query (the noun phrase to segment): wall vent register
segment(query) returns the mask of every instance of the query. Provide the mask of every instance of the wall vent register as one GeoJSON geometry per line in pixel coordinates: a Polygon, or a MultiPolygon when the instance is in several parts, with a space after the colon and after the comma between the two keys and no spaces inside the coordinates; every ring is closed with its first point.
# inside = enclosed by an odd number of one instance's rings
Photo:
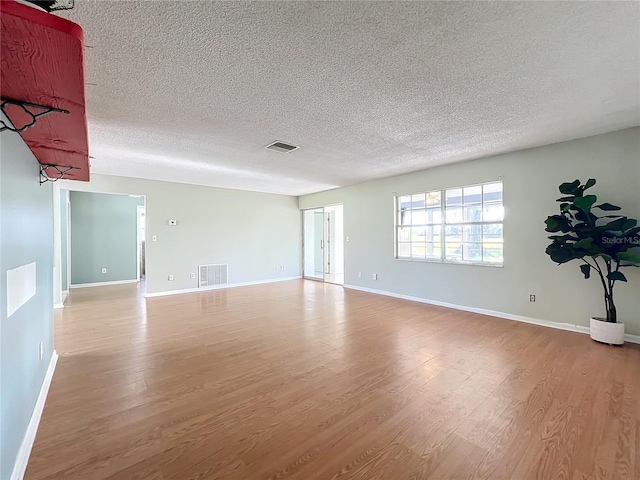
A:
{"type": "Polygon", "coordinates": [[[207,287],[211,286],[228,284],[228,264],[212,264],[208,265],[199,265],[199,288],[207,287]]]}

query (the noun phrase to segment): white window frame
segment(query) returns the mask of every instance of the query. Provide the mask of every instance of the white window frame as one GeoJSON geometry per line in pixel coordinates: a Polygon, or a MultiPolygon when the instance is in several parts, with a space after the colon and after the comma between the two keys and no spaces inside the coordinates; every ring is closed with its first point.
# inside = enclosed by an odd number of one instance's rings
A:
{"type": "MultiPolygon", "coordinates": [[[[456,223],[446,223],[446,197],[447,191],[460,190],[465,188],[482,187],[480,208],[484,213],[484,187],[488,185],[501,184],[502,198],[501,204],[504,212],[504,184],[502,180],[487,182],[418,192],[394,195],[394,258],[401,261],[420,262],[453,264],[474,265],[496,267],[503,267],[504,263],[504,213],[502,220],[470,221],[463,221],[456,223]],[[485,225],[496,225],[498,224],[502,225],[502,235],[503,255],[502,262],[496,262],[464,260],[450,259],[446,258],[446,226],[485,225]],[[421,227],[440,226],[440,258],[434,257],[426,258],[399,256],[399,243],[408,243],[399,241],[400,228],[415,226],[421,227]],[[433,223],[422,225],[401,225],[399,216],[400,212],[399,198],[403,197],[417,195],[425,195],[425,209],[427,209],[426,200],[428,194],[436,192],[440,192],[440,213],[441,219],[440,223],[433,223]]],[[[460,205],[464,213],[464,197],[460,205]]],[[[413,245],[412,240],[408,244],[413,245]]]]}

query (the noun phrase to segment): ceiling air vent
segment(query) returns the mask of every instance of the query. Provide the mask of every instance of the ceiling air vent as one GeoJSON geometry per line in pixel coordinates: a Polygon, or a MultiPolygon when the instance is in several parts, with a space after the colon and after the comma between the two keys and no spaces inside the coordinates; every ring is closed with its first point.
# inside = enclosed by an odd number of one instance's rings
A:
{"type": "Polygon", "coordinates": [[[277,141],[270,144],[268,145],[264,148],[282,153],[288,153],[295,150],[299,149],[300,147],[285,143],[283,142],[277,141]]]}

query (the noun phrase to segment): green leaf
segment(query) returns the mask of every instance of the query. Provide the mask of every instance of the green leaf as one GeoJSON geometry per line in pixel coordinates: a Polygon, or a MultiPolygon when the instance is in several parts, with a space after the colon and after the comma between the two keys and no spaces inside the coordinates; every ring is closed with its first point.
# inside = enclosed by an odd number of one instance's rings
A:
{"type": "Polygon", "coordinates": [[[562,183],[559,187],[559,191],[563,194],[567,194],[576,195],[576,193],[577,189],[580,184],[580,182],[577,178],[575,181],[569,183],[569,182],[562,183]]]}
{"type": "Polygon", "coordinates": [[[594,195],[588,195],[583,197],[578,197],[574,200],[574,204],[584,212],[586,213],[590,213],[592,205],[597,201],[597,197],[594,195]]]}
{"type": "Polygon", "coordinates": [[[623,273],[622,273],[618,271],[614,271],[610,273],[607,276],[608,279],[614,281],[620,281],[627,282],[627,280],[623,273]]]}
{"type": "Polygon", "coordinates": [[[588,238],[584,238],[580,240],[573,245],[574,248],[579,248],[588,249],[592,247],[593,245],[593,238],[589,237],[588,238]]]}
{"type": "Polygon", "coordinates": [[[552,233],[558,232],[560,231],[564,233],[568,232],[571,228],[570,221],[562,215],[554,215],[548,217],[545,222],[547,227],[546,227],[545,231],[552,233]]]}
{"type": "Polygon", "coordinates": [[[548,238],[552,240],[559,241],[574,240],[577,238],[573,235],[571,234],[566,234],[562,235],[552,235],[548,237],[548,238]]]}
{"type": "Polygon", "coordinates": [[[575,197],[576,196],[570,195],[572,196],[567,196],[561,197],[557,199],[555,200],[559,202],[569,201],[573,201],[575,197]]]}
{"type": "Polygon", "coordinates": [[[551,258],[551,260],[559,264],[565,263],[572,260],[582,258],[584,255],[584,251],[579,249],[574,249],[569,245],[555,242],[549,245],[548,245],[545,251],[551,258]]]}
{"type": "Polygon", "coordinates": [[[583,274],[585,279],[589,279],[590,278],[590,274],[591,266],[588,264],[583,264],[579,266],[583,274]]]}
{"type": "Polygon", "coordinates": [[[628,219],[627,222],[625,222],[621,228],[621,231],[626,232],[629,230],[630,230],[636,226],[637,224],[637,220],[633,219],[628,219]]]}
{"type": "Polygon", "coordinates": [[[594,208],[598,208],[604,211],[614,211],[621,210],[621,207],[620,207],[606,202],[599,205],[594,206],[594,208]]]}
{"type": "Polygon", "coordinates": [[[626,251],[628,252],[621,252],[617,254],[617,259],[623,261],[635,264],[640,264],[640,254],[638,253],[630,252],[626,251]]]}
{"type": "Polygon", "coordinates": [[[592,187],[592,186],[596,184],[596,180],[592,178],[590,178],[586,183],[583,190],[585,190],[592,187]]]}
{"type": "Polygon", "coordinates": [[[604,225],[603,226],[606,230],[613,231],[621,231],[623,226],[624,226],[628,219],[628,218],[623,216],[604,225]]]}

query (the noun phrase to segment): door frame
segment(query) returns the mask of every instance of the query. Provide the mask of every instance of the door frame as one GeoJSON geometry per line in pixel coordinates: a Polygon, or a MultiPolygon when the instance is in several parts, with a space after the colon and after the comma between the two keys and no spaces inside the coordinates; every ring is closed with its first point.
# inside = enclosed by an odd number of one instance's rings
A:
{"type": "Polygon", "coordinates": [[[322,224],[323,228],[322,239],[321,241],[324,242],[326,233],[324,230],[324,207],[315,207],[301,210],[302,224],[302,275],[304,279],[312,280],[322,282],[324,282],[325,276],[324,270],[325,260],[325,251],[324,246],[321,246],[322,254],[322,264],[321,266],[322,278],[315,276],[309,276],[305,269],[306,263],[307,243],[305,239],[306,232],[305,227],[306,224],[305,219],[305,212],[310,211],[316,213],[321,213],[323,217],[322,224]]]}
{"type": "MultiPolygon", "coordinates": [[[[326,275],[332,273],[326,271],[329,266],[327,256],[329,252],[329,248],[335,248],[334,242],[331,242],[328,236],[330,235],[329,226],[329,218],[328,214],[333,212],[333,210],[326,211],[334,207],[342,207],[342,220],[344,223],[344,204],[339,203],[317,207],[301,209],[302,225],[302,277],[306,279],[339,285],[343,284],[326,281],[326,275]],[[305,224],[305,212],[309,211],[322,212],[322,240],[323,244],[322,251],[322,278],[315,276],[309,276],[305,270],[306,257],[305,224]]],[[[342,257],[344,258],[344,233],[343,235],[342,257]]],[[[341,269],[344,271],[344,264],[341,269]]],[[[340,230],[344,231],[344,227],[340,230]]]]}

